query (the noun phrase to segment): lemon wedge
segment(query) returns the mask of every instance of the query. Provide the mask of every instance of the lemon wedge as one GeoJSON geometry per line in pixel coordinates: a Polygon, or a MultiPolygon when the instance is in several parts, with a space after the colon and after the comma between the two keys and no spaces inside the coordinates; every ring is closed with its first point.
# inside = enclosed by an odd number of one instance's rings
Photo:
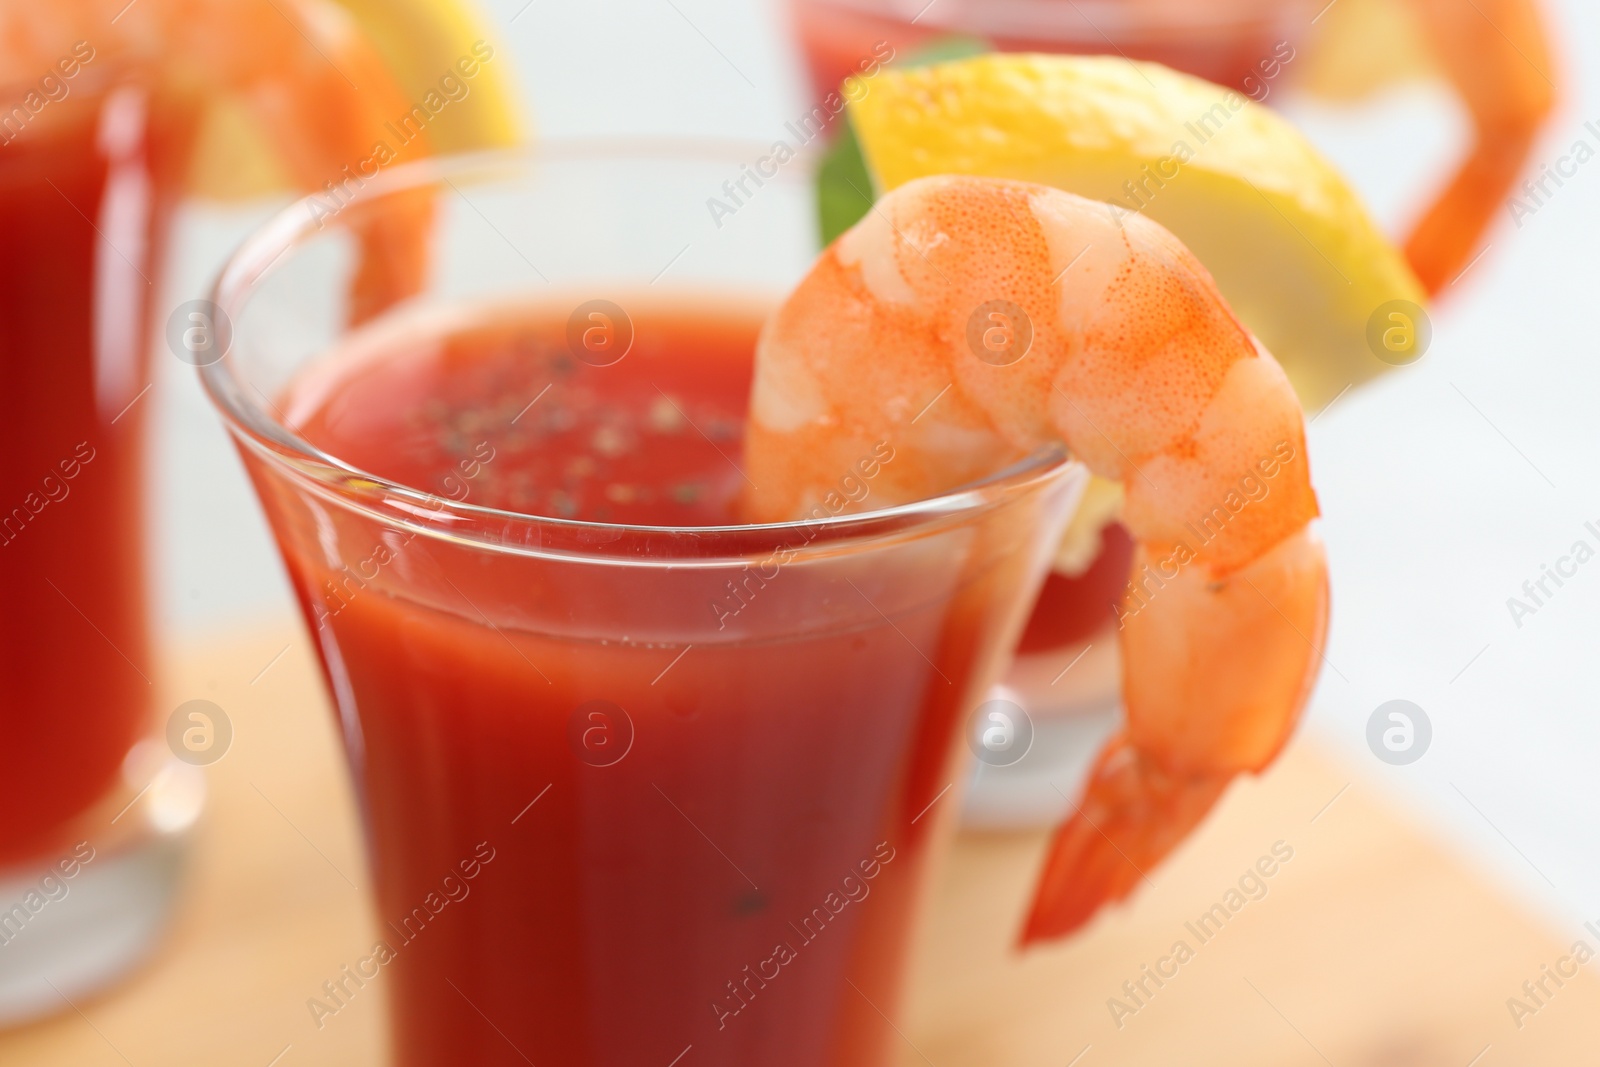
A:
{"type": "Polygon", "coordinates": [[[509,59],[491,44],[499,35],[490,32],[476,5],[469,0],[337,0],[356,20],[387,63],[392,74],[413,101],[421,101],[432,91],[449,99],[450,120],[430,128],[433,150],[441,154],[510,145],[518,139],[519,123],[514,91],[509,74],[509,59]],[[450,77],[463,88],[446,83],[450,77]]]}
{"type": "MultiPolygon", "coordinates": [[[[442,120],[428,122],[428,149],[434,153],[468,151],[514,144],[519,138],[520,118],[509,74],[509,59],[491,44],[494,36],[471,0],[317,0],[304,6],[325,20],[340,19],[349,23],[349,31],[375,52],[408,107],[422,107],[442,120]]],[[[195,195],[213,200],[232,201],[273,194],[303,186],[284,164],[282,148],[273,132],[263,128],[245,102],[219,94],[206,110],[189,171],[189,188],[195,195]]],[[[364,149],[381,141],[398,142],[394,134],[375,124],[364,149]]],[[[401,123],[405,108],[399,108],[390,119],[401,123]]]]}
{"type": "Polygon", "coordinates": [[[1351,188],[1285,119],[1238,93],[1154,64],[1109,57],[993,54],[915,69],[886,69],[848,89],[850,123],[879,192],[929,174],[968,174],[1039,182],[1147,215],[1172,231],[1209,269],[1235,312],[1283,364],[1307,409],[1316,411],[1349,387],[1407,360],[1376,351],[1372,323],[1392,312],[1395,300],[1421,306],[1424,291],[1399,251],[1380,232],[1351,188]]]}
{"type": "Polygon", "coordinates": [[[1315,48],[1306,49],[1304,68],[1296,73],[1296,87],[1324,100],[1346,102],[1362,99],[1393,84],[1444,78],[1428,44],[1427,33],[1413,5],[1382,0],[1342,0],[1327,10],[1315,48]]]}

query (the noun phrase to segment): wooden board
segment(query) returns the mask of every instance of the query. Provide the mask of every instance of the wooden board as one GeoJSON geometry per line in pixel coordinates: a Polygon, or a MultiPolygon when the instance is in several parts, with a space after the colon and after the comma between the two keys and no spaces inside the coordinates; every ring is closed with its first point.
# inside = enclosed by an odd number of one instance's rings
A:
{"type": "MultiPolygon", "coordinates": [[[[1265,778],[1237,787],[1201,834],[1158,872],[1139,898],[1072,942],[1018,956],[1008,944],[1045,839],[1039,834],[967,835],[957,841],[924,925],[902,1063],[937,1067],[1164,1065],[1251,1067],[1543,1064],[1593,1062],[1593,1020],[1600,1016],[1600,984],[1587,967],[1517,1029],[1505,1001],[1566,952],[1575,935],[1557,936],[1424,836],[1327,755],[1300,743],[1265,778]],[[1292,851],[1218,929],[1187,927],[1218,902],[1279,842],[1292,851]],[[1185,962],[1160,962],[1180,940],[1193,951],[1185,962]],[[1141,970],[1145,964],[1168,971],[1159,988],[1141,970]],[[1144,978],[1137,1002],[1122,987],[1144,978]]],[[[164,948],[126,984],[33,1026],[0,1035],[0,1063],[10,1067],[216,1067],[220,1065],[376,1067],[384,1062],[382,984],[373,983],[319,1030],[305,1004],[323,982],[372,943],[358,833],[324,695],[304,635],[285,624],[181,651],[160,680],[164,707],[201,697],[222,705],[236,728],[231,751],[207,771],[212,797],[185,895],[164,948]]]]}

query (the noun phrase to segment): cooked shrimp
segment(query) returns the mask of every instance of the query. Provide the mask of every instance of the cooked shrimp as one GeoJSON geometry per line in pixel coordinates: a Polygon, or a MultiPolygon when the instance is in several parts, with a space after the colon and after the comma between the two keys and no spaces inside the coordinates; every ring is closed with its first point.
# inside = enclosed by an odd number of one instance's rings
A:
{"type": "Polygon", "coordinates": [[[1474,147],[1442,193],[1418,222],[1404,245],[1408,261],[1431,294],[1448,284],[1472,261],[1491,218],[1501,207],[1526,162],[1536,136],[1555,103],[1551,56],[1535,0],[1408,0],[1419,18],[1428,47],[1469,112],[1474,128],[1474,147]]]}
{"type": "Polygon", "coordinates": [[[1263,769],[1286,742],[1313,682],[1325,631],[1328,596],[1324,549],[1307,524],[1319,513],[1306,468],[1302,411],[1282,370],[1232,315],[1203,266],[1167,230],[1146,219],[1040,185],[973,177],[934,177],[901,186],[829,248],[769,322],[759,342],[747,447],[752,519],[775,520],[802,515],[859,456],[886,439],[897,453],[875,484],[886,505],[940,493],[1055,441],[1126,492],[1124,521],[1139,545],[1120,630],[1127,724],[1104,748],[1073,814],[1056,835],[1023,936],[1025,942],[1065,934],[1085,923],[1104,902],[1120,899],[1198,823],[1237,773],[1263,769]],[[967,338],[975,308],[1006,300],[1031,319],[1032,345],[1018,361],[1001,367],[977,357],[967,338]]]}

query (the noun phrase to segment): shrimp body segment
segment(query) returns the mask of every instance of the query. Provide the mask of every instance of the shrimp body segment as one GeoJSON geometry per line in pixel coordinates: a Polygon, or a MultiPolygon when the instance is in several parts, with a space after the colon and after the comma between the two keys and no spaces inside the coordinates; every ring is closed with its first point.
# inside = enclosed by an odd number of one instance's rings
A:
{"type": "Polygon", "coordinates": [[[828,248],[766,327],[758,347],[747,448],[753,520],[778,520],[802,514],[875,442],[889,440],[898,456],[876,483],[886,505],[936,495],[1051,443],[1063,443],[1093,471],[1125,489],[1124,521],[1139,545],[1121,615],[1126,724],[1101,752],[1083,795],[1053,841],[1023,941],[1064,935],[1128,892],[1200,821],[1236,773],[1265,768],[1288,738],[1313,682],[1325,631],[1328,599],[1325,555],[1309,524],[1319,513],[1308,475],[1302,411],[1281,368],[1234,318],[1202,265],[1169,232],[1150,220],[1044,186],[989,178],[940,176],[913,181],[886,195],[863,221],[828,248]],[[1032,334],[1024,355],[1016,337],[1032,334]]]}

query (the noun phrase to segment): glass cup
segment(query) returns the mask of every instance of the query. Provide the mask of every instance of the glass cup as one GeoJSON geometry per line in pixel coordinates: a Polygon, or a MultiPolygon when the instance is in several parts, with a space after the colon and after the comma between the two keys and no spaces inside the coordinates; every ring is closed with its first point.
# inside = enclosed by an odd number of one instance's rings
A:
{"type": "Polygon", "coordinates": [[[152,734],[154,667],[146,586],[145,481],[150,310],[193,123],[179,108],[155,108],[140,83],[67,60],[43,82],[0,90],[0,226],[7,252],[0,269],[0,593],[8,609],[0,626],[0,811],[0,1026],[66,1007],[65,999],[93,990],[130,967],[150,948],[168,912],[189,830],[199,812],[204,780],[152,734]]]}
{"type": "MultiPolygon", "coordinates": [[[[400,167],[346,190],[335,213],[323,198],[297,205],[247,243],[224,270],[214,294],[216,320],[232,330],[228,354],[202,371],[262,502],[323,662],[363,813],[376,892],[377,944],[339,982],[387,982],[397,1063],[621,1065],[648,1062],[812,1067],[890,1063],[909,933],[934,855],[957,809],[974,711],[1000,672],[1086,479],[1084,468],[1053,449],[935,500],[767,526],[625,526],[523,514],[472,504],[469,492],[393,483],[313,447],[280,412],[286,383],[325,354],[508,303],[581,312],[607,300],[639,351],[653,344],[642,302],[745,308],[779,298],[811,261],[811,193],[803,160],[777,166],[729,218],[707,204],[771,146],[589,142],[400,167]],[[347,296],[360,224],[433,209],[432,273],[424,288],[358,326],[347,296]]],[[[591,359],[577,330],[571,370],[602,392],[645,365],[641,353],[614,363],[591,359]]]]}

